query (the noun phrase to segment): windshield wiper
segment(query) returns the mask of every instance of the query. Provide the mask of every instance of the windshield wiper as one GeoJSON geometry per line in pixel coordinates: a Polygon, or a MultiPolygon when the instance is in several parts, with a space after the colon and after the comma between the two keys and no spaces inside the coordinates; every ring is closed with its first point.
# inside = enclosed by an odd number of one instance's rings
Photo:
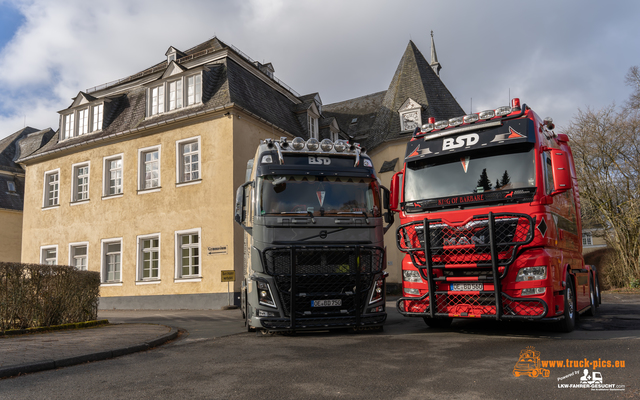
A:
{"type": "Polygon", "coordinates": [[[316,222],[313,213],[310,211],[283,211],[279,214],[302,214],[309,215],[311,218],[312,223],[315,224],[316,222]]]}
{"type": "Polygon", "coordinates": [[[339,212],[336,214],[359,214],[364,215],[366,224],[369,224],[369,221],[367,213],[363,211],[351,211],[347,212],[339,212]]]}

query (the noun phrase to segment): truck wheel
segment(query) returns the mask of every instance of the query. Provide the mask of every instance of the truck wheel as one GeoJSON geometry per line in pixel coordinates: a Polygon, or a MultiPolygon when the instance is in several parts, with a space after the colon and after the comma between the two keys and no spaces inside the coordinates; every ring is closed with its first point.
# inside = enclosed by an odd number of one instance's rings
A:
{"type": "Polygon", "coordinates": [[[602,297],[601,299],[601,295],[599,281],[597,274],[595,274],[595,280],[594,278],[595,286],[595,293],[596,303],[596,307],[599,307],[601,303],[602,297]]]}
{"type": "Polygon", "coordinates": [[[591,282],[590,285],[590,306],[589,310],[585,312],[585,315],[590,316],[596,316],[597,314],[597,301],[593,282],[591,282]]]}
{"type": "Polygon", "coordinates": [[[566,286],[564,292],[564,319],[557,324],[557,329],[562,332],[570,332],[574,330],[576,322],[576,304],[574,287],[573,282],[570,275],[568,273],[566,277],[566,286]]]}
{"type": "Polygon", "coordinates": [[[452,322],[452,318],[436,318],[424,317],[424,322],[431,328],[446,328],[450,326],[452,322]]]}

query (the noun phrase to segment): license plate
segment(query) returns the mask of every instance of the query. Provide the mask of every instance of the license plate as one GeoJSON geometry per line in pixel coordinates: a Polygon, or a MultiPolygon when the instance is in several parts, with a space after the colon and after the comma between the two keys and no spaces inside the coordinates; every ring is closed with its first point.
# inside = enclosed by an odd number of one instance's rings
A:
{"type": "Polygon", "coordinates": [[[450,290],[455,291],[481,291],[484,289],[482,283],[454,283],[452,284],[451,285],[450,290]]]}
{"type": "Polygon", "coordinates": [[[313,307],[333,307],[342,306],[342,300],[340,299],[334,299],[330,300],[312,300],[311,305],[313,307]]]}

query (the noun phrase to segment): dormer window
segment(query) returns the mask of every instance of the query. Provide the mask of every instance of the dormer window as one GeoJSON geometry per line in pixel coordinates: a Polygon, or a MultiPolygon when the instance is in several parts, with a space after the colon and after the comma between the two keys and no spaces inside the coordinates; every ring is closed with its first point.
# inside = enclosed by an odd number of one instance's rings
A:
{"type": "Polygon", "coordinates": [[[12,181],[7,181],[7,185],[9,192],[16,192],[16,187],[14,182],[12,181]]]}
{"type": "Polygon", "coordinates": [[[66,110],[60,111],[61,117],[61,125],[60,140],[64,140],[102,130],[103,128],[104,105],[112,100],[106,99],[98,99],[81,91],[78,96],[74,99],[74,103],[66,110]]]}
{"type": "Polygon", "coordinates": [[[309,113],[308,118],[309,134],[310,138],[314,138],[318,139],[318,118],[310,114],[309,113]]]}
{"type": "Polygon", "coordinates": [[[176,59],[176,55],[174,54],[172,54],[168,56],[168,63],[172,62],[170,61],[175,61],[176,59]]]}
{"type": "Polygon", "coordinates": [[[147,115],[152,116],[166,112],[179,109],[196,104],[202,103],[202,74],[200,73],[177,77],[174,76],[183,72],[174,63],[174,68],[178,68],[178,72],[174,75],[169,74],[169,79],[153,86],[149,87],[147,97],[147,115]]]}

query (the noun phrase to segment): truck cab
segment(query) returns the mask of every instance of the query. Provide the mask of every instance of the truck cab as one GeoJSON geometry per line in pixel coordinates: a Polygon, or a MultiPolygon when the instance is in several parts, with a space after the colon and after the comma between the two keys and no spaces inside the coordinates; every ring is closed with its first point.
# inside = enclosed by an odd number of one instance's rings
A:
{"type": "Polygon", "coordinates": [[[322,330],[336,328],[380,328],[386,319],[385,302],[385,252],[383,237],[394,216],[388,209],[389,191],[381,187],[370,159],[359,145],[338,141],[296,138],[292,140],[282,138],[278,140],[267,139],[259,144],[255,157],[248,162],[247,182],[237,189],[235,220],[245,231],[245,261],[241,295],[241,305],[248,329],[266,331],[322,330]]]}
{"type": "Polygon", "coordinates": [[[595,312],[597,279],[594,268],[585,265],[582,256],[580,201],[573,159],[567,135],[553,133],[552,119],[542,119],[525,104],[521,106],[519,99],[513,99],[512,105],[437,122],[432,120],[421,128],[417,128],[407,147],[403,170],[392,177],[391,207],[400,213],[401,224],[397,233],[397,247],[407,254],[403,261],[403,297],[397,301],[398,310],[406,316],[422,316],[429,326],[447,326],[453,318],[488,318],[500,320],[542,320],[556,323],[562,331],[572,331],[578,312],[595,312]]]}

